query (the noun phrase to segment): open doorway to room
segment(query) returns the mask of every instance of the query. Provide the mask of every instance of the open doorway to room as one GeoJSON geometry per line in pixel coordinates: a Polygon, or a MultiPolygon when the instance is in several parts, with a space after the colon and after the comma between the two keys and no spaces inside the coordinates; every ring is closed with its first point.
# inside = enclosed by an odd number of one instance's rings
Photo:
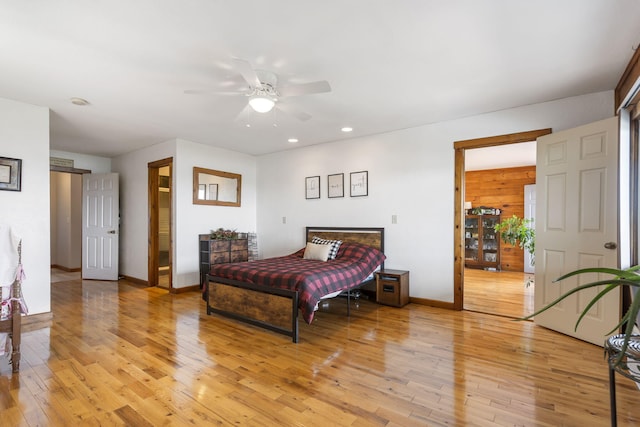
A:
{"type": "Polygon", "coordinates": [[[532,206],[527,206],[526,189],[530,193],[535,189],[536,169],[536,141],[467,150],[465,157],[465,294],[464,309],[516,318],[528,315],[533,312],[534,296],[533,276],[530,266],[525,262],[526,252],[519,248],[502,242],[493,227],[501,221],[514,215],[520,218],[532,217],[532,206]]]}
{"type": "Polygon", "coordinates": [[[50,170],[50,264],[52,271],[52,281],[59,281],[70,280],[79,278],[82,267],[82,174],[91,173],[91,170],[57,166],[51,165],[50,170]]]}
{"type": "MultiPolygon", "coordinates": [[[[534,286],[526,284],[533,280],[533,275],[525,272],[524,250],[503,243],[492,229],[494,224],[513,215],[525,217],[525,185],[535,184],[535,141],[537,137],[550,133],[549,129],[457,142],[453,145],[456,150],[456,216],[454,298],[454,308],[518,318],[533,313],[533,298],[534,286]]],[[[535,207],[529,207],[529,212],[535,211],[535,207]]]]}
{"type": "Polygon", "coordinates": [[[169,290],[173,289],[172,282],[172,184],[172,158],[162,159],[148,164],[149,212],[149,229],[148,270],[149,286],[156,286],[169,290]]]}

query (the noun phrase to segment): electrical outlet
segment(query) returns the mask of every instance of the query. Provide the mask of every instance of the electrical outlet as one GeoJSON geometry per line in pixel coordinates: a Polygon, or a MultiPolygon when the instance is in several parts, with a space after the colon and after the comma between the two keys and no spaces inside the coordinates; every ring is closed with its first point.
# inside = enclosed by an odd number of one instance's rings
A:
{"type": "Polygon", "coordinates": [[[286,224],[287,219],[286,216],[283,216],[282,219],[282,224],[286,224]]]}
{"type": "Polygon", "coordinates": [[[395,214],[391,216],[391,223],[393,224],[397,224],[397,214],[396,216],[395,214]]]}

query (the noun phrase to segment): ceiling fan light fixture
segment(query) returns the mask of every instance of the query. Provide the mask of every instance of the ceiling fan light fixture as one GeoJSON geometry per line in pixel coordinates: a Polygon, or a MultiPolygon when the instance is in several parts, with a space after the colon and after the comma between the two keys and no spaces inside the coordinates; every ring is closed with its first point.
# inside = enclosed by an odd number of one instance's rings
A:
{"type": "Polygon", "coordinates": [[[249,105],[253,108],[254,111],[261,113],[266,113],[272,110],[275,104],[273,100],[267,97],[263,96],[252,96],[249,101],[249,105]]]}

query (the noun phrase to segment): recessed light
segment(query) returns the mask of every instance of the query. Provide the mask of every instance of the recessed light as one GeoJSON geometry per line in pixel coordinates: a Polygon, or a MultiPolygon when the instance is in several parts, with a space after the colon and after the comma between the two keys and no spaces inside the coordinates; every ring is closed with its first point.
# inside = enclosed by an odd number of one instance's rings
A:
{"type": "Polygon", "coordinates": [[[349,132],[353,131],[353,128],[351,127],[342,127],[341,130],[343,132],[349,132]]]}
{"type": "Polygon", "coordinates": [[[288,141],[290,143],[296,143],[300,141],[296,138],[289,138],[288,141]]]}
{"type": "Polygon", "coordinates": [[[75,97],[71,97],[70,100],[72,104],[80,106],[85,106],[89,104],[90,103],[86,100],[81,98],[75,97]]]}

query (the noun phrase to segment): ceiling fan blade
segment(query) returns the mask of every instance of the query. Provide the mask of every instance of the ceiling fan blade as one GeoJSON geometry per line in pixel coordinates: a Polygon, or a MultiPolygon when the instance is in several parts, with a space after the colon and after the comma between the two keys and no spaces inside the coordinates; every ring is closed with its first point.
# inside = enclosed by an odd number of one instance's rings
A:
{"type": "Polygon", "coordinates": [[[324,81],[319,81],[301,84],[297,84],[280,87],[278,87],[278,91],[282,97],[298,96],[303,95],[309,94],[330,92],[331,88],[328,82],[323,80],[324,81]]]}
{"type": "Polygon", "coordinates": [[[235,67],[242,76],[244,78],[251,88],[263,88],[259,78],[257,74],[248,61],[238,58],[234,58],[235,63],[235,67]]]}
{"type": "Polygon", "coordinates": [[[234,120],[234,122],[235,122],[241,123],[248,127],[250,127],[250,118],[252,111],[251,107],[247,104],[236,116],[234,120]]]}
{"type": "Polygon", "coordinates": [[[287,104],[278,103],[276,108],[281,111],[285,113],[293,116],[297,118],[302,121],[307,121],[313,117],[311,115],[292,106],[287,104]]]}
{"type": "Polygon", "coordinates": [[[234,91],[226,91],[204,90],[185,90],[184,93],[187,94],[195,94],[216,95],[220,95],[225,96],[230,95],[234,96],[241,95],[245,95],[246,93],[247,92],[238,91],[232,92],[234,91]]]}

